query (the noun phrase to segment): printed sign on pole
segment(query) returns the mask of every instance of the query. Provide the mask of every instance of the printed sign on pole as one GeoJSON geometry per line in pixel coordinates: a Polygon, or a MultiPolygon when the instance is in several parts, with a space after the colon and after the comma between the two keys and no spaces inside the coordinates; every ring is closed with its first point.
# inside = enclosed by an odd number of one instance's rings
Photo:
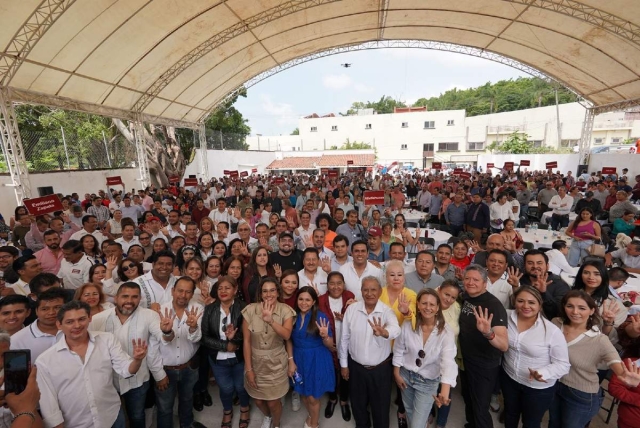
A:
{"type": "Polygon", "coordinates": [[[111,177],[106,177],[106,182],[108,186],[115,185],[123,185],[123,183],[121,177],[122,176],[113,176],[111,177]]]}
{"type": "Polygon", "coordinates": [[[471,173],[467,172],[461,172],[460,175],[461,178],[466,179],[470,179],[471,177],[471,173]]]}
{"type": "Polygon", "coordinates": [[[352,160],[347,160],[347,165],[353,165],[354,163],[354,161],[352,160]]]}
{"type": "Polygon", "coordinates": [[[494,163],[487,163],[487,169],[492,168],[494,168],[495,167],[494,163]]]}
{"type": "Polygon", "coordinates": [[[329,178],[335,178],[339,177],[339,171],[335,169],[330,169],[332,170],[329,170],[327,175],[328,175],[329,178]]]}
{"type": "Polygon", "coordinates": [[[62,205],[60,200],[57,195],[53,194],[42,197],[29,199],[24,199],[23,203],[27,209],[27,210],[30,215],[37,216],[57,211],[63,211],[64,209],[62,205]]]}
{"type": "Polygon", "coordinates": [[[184,181],[184,186],[197,186],[198,184],[198,180],[195,178],[185,178],[184,181]]]}
{"type": "Polygon", "coordinates": [[[364,202],[365,206],[372,205],[384,205],[384,191],[365,191],[364,194],[364,202]]]}
{"type": "Polygon", "coordinates": [[[558,166],[557,160],[552,162],[547,162],[546,165],[546,169],[550,169],[557,168],[558,166]]]}
{"type": "Polygon", "coordinates": [[[615,168],[617,167],[603,167],[602,170],[602,174],[615,174],[617,169],[615,168]]]}
{"type": "Polygon", "coordinates": [[[530,160],[521,160],[520,162],[520,166],[530,166],[530,160]]]}
{"type": "Polygon", "coordinates": [[[246,171],[242,171],[240,174],[241,177],[246,177],[250,174],[246,171]]]}
{"type": "Polygon", "coordinates": [[[439,170],[443,169],[442,168],[442,162],[433,162],[432,165],[432,169],[439,170]]]}
{"type": "Polygon", "coordinates": [[[180,177],[176,175],[173,175],[168,178],[170,183],[179,183],[180,181],[180,177]]]}
{"type": "Polygon", "coordinates": [[[461,175],[459,174],[463,172],[463,169],[461,168],[455,168],[453,172],[453,175],[461,175]]]}
{"type": "Polygon", "coordinates": [[[232,178],[237,178],[239,175],[239,171],[237,170],[233,170],[235,171],[229,171],[229,176],[232,178]]]}
{"type": "Polygon", "coordinates": [[[504,167],[505,170],[513,170],[514,166],[514,162],[505,162],[504,167]]]}
{"type": "Polygon", "coordinates": [[[223,173],[225,175],[229,175],[230,173],[230,171],[228,170],[224,170],[223,173]]]}
{"type": "Polygon", "coordinates": [[[277,177],[274,179],[274,183],[279,184],[281,184],[285,182],[284,177],[277,177]]]}
{"type": "Polygon", "coordinates": [[[257,173],[258,171],[258,169],[256,168],[252,168],[251,172],[253,173],[257,173]]]}

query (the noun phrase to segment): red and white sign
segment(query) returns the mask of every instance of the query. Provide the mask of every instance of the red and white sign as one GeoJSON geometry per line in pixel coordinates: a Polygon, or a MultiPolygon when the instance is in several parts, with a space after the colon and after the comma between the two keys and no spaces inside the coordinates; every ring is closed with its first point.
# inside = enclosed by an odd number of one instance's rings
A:
{"type": "Polygon", "coordinates": [[[121,177],[122,176],[113,176],[111,177],[106,177],[106,183],[108,186],[115,185],[123,185],[123,183],[121,177]]]}
{"type": "Polygon", "coordinates": [[[275,182],[273,183],[280,184],[284,183],[284,177],[275,177],[273,181],[275,182]]]}
{"type": "Polygon", "coordinates": [[[365,191],[364,194],[364,204],[365,206],[374,205],[384,205],[384,191],[365,191]]]}
{"type": "Polygon", "coordinates": [[[328,175],[329,178],[335,178],[339,177],[339,171],[334,169],[330,170],[329,170],[327,175],[328,175]]]}
{"type": "Polygon", "coordinates": [[[252,168],[251,173],[257,173],[258,171],[258,169],[256,168],[252,168]]]}
{"type": "Polygon", "coordinates": [[[530,166],[530,160],[521,160],[520,162],[520,166],[530,166]]]}
{"type": "Polygon", "coordinates": [[[241,177],[246,177],[250,174],[246,171],[242,171],[240,174],[241,177]]]}
{"type": "Polygon", "coordinates": [[[229,175],[230,173],[230,171],[228,170],[224,170],[223,173],[225,175],[229,175]]]}
{"type": "Polygon", "coordinates": [[[23,202],[27,210],[30,215],[37,216],[57,211],[63,211],[64,209],[58,196],[54,194],[55,195],[49,195],[42,197],[30,199],[24,199],[23,202]]]}
{"type": "Polygon", "coordinates": [[[615,168],[617,167],[603,167],[602,170],[602,174],[615,174],[617,169],[615,168]]]}
{"type": "Polygon", "coordinates": [[[463,169],[461,168],[455,168],[453,172],[453,175],[461,175],[459,174],[463,172],[463,169]]]}
{"type": "Polygon", "coordinates": [[[505,170],[513,170],[514,166],[514,162],[505,162],[504,167],[505,170]]]}
{"type": "Polygon", "coordinates": [[[171,175],[168,179],[170,183],[179,183],[180,181],[180,177],[176,175],[172,176],[171,175]]]}
{"type": "Polygon", "coordinates": [[[322,172],[320,173],[324,175],[328,174],[329,170],[329,168],[321,168],[320,172],[322,172]]]}
{"type": "Polygon", "coordinates": [[[558,166],[557,160],[552,162],[547,162],[546,165],[546,169],[550,169],[557,168],[558,166]]]}
{"type": "Polygon", "coordinates": [[[347,165],[353,165],[354,163],[354,161],[352,160],[347,160],[347,165]]]}
{"type": "Polygon", "coordinates": [[[198,181],[197,178],[185,178],[184,181],[184,186],[196,186],[198,185],[198,181]]]}
{"type": "Polygon", "coordinates": [[[433,162],[432,165],[432,169],[439,170],[443,169],[442,168],[442,162],[433,162]]]}
{"type": "Polygon", "coordinates": [[[494,163],[487,163],[487,169],[492,168],[494,168],[495,167],[494,163]]]}
{"type": "Polygon", "coordinates": [[[471,177],[471,173],[467,172],[461,172],[460,175],[461,178],[466,179],[470,179],[471,177]]]}
{"type": "Polygon", "coordinates": [[[239,171],[237,170],[233,170],[235,171],[229,171],[229,175],[231,178],[235,178],[239,177],[239,171]]]}

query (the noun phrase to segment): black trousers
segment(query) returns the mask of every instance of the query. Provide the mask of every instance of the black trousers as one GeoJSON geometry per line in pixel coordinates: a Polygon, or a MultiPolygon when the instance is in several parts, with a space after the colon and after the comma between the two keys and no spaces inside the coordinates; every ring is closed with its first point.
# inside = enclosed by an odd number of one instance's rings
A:
{"type": "Polygon", "coordinates": [[[464,359],[464,364],[465,370],[461,370],[460,374],[462,394],[465,404],[465,414],[467,422],[464,428],[493,428],[493,423],[489,409],[491,397],[497,382],[500,371],[500,365],[493,368],[480,367],[464,359]]]}
{"type": "Polygon", "coordinates": [[[353,415],[356,423],[356,428],[370,428],[372,419],[374,428],[389,428],[389,416],[391,396],[392,378],[392,365],[390,357],[388,360],[374,368],[369,369],[349,358],[348,366],[349,368],[349,382],[350,396],[353,415]],[[371,419],[368,409],[369,406],[371,410],[371,419]]]}
{"type": "Polygon", "coordinates": [[[345,380],[341,375],[340,368],[335,368],[336,376],[336,387],[334,392],[329,392],[329,399],[332,401],[337,400],[339,394],[340,401],[349,402],[349,381],[345,380]]]}

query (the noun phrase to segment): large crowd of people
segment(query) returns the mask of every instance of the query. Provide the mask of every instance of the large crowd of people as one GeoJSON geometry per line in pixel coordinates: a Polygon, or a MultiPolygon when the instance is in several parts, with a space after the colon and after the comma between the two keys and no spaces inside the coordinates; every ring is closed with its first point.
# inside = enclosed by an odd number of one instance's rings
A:
{"type": "Polygon", "coordinates": [[[585,428],[598,413],[603,397],[602,383],[608,381],[608,393],[619,400],[618,427],[640,427],[640,316],[631,311],[635,302],[618,292],[633,273],[640,273],[640,241],[634,240],[640,177],[632,188],[623,170],[621,176],[596,172],[502,171],[497,174],[472,170],[469,178],[422,171],[401,171],[391,174],[347,171],[337,178],[305,174],[213,178],[194,187],[151,187],[137,191],[105,189],[92,194],[59,195],[64,210],[34,218],[23,205],[0,224],[0,355],[10,349],[29,349],[34,366],[24,394],[2,396],[1,427],[148,427],[154,419],[161,428],[174,426],[174,407],[181,428],[215,425],[231,428],[236,411],[238,428],[249,428],[252,405],[261,411],[262,428],[291,427],[290,413],[305,409],[304,428],[328,424],[338,406],[341,418],[360,427],[388,428],[393,407],[399,428],[445,427],[452,409],[462,415],[468,428],[493,427],[492,410],[507,428],[540,427],[547,412],[549,428],[585,428]],[[543,215],[558,236],[546,246],[525,242],[521,227],[537,226],[543,215]],[[223,419],[206,421],[193,416],[214,402],[209,389],[215,378],[223,419]],[[384,191],[384,205],[365,205],[365,191],[384,191]],[[422,233],[434,228],[450,234],[448,241],[438,243],[422,233]],[[452,390],[459,385],[464,402],[452,402],[452,390]]]}

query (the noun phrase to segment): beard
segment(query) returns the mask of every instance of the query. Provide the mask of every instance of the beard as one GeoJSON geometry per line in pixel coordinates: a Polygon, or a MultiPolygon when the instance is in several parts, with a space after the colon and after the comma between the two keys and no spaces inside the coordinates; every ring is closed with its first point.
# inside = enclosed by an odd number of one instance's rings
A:
{"type": "Polygon", "coordinates": [[[122,315],[129,316],[137,309],[137,306],[136,306],[132,309],[125,309],[121,306],[116,306],[117,311],[122,315]]]}

